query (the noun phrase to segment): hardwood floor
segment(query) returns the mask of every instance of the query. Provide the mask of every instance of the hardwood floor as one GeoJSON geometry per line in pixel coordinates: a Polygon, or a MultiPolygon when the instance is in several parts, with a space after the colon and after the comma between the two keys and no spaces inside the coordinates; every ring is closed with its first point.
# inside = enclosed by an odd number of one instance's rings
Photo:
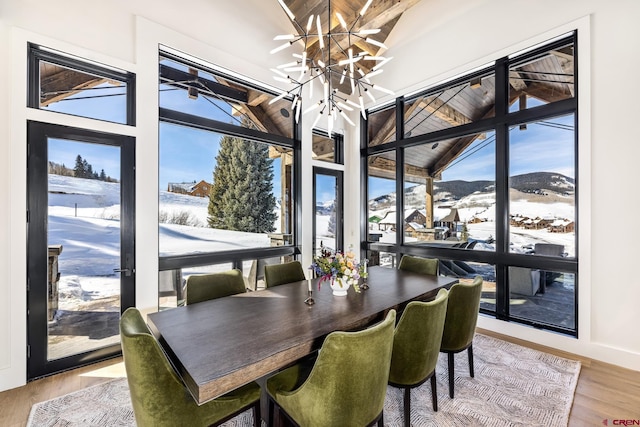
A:
{"type": "MultiPolygon", "coordinates": [[[[640,371],[634,371],[553,349],[537,345],[484,330],[478,332],[563,357],[581,361],[582,365],[569,422],[569,427],[601,426],[606,419],[609,425],[614,425],[613,420],[633,420],[636,426],[640,421],[640,371]]],[[[0,427],[17,427],[26,425],[31,407],[35,403],[47,400],[118,377],[125,375],[122,359],[118,358],[31,382],[24,386],[0,393],[0,427]]]]}

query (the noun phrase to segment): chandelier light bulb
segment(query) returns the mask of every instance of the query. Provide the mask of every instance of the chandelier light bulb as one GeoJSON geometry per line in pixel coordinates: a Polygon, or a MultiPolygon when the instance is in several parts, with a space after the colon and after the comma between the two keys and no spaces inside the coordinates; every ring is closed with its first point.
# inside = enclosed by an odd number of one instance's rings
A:
{"type": "Polygon", "coordinates": [[[322,30],[321,25],[321,20],[319,15],[318,15],[316,20],[317,26],[318,35],[319,39],[319,43],[320,49],[324,49],[324,43],[322,30]]]}
{"type": "Polygon", "coordinates": [[[295,35],[291,34],[285,34],[283,35],[279,35],[275,37],[274,36],[274,40],[293,40],[295,37],[295,35]]]}
{"type": "Polygon", "coordinates": [[[340,101],[338,101],[337,104],[341,109],[344,109],[348,111],[353,111],[353,108],[346,104],[340,101]]]}
{"type": "Polygon", "coordinates": [[[364,29],[355,33],[355,34],[360,35],[367,35],[376,34],[380,32],[382,30],[378,29],[364,29]]]}
{"type": "Polygon", "coordinates": [[[295,16],[291,11],[286,5],[283,0],[278,0],[278,1],[289,17],[292,21],[295,21],[295,16]]]}
{"type": "MultiPolygon", "coordinates": [[[[359,14],[362,16],[365,14],[367,9],[368,9],[372,2],[372,0],[368,0],[367,2],[362,9],[359,14]]],[[[282,0],[278,0],[280,1],[282,0]]]]}
{"type": "Polygon", "coordinates": [[[348,28],[346,23],[344,19],[340,13],[338,12],[337,11],[336,16],[337,18],[340,23],[344,29],[348,31],[348,28]]]}
{"type": "Polygon", "coordinates": [[[314,15],[313,14],[309,17],[306,28],[306,32],[308,33],[312,30],[311,29],[313,22],[314,15]]]}
{"type": "Polygon", "coordinates": [[[275,48],[270,51],[270,54],[273,54],[285,49],[286,48],[292,45],[292,42],[287,42],[283,44],[282,45],[275,48]]]}
{"type": "Polygon", "coordinates": [[[365,89],[365,93],[368,95],[372,102],[375,102],[376,101],[374,96],[373,95],[370,90],[365,89]]]}

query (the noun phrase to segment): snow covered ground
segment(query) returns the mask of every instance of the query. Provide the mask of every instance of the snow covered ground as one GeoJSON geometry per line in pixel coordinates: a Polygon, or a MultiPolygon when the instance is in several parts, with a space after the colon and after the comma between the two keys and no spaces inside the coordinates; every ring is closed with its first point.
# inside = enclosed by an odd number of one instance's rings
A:
{"type": "MultiPolygon", "coordinates": [[[[112,271],[120,267],[119,184],[49,174],[49,208],[48,241],[49,245],[60,244],[64,247],[59,259],[60,283],[60,309],[74,310],[85,302],[119,294],[119,274],[112,271]]],[[[271,244],[266,234],[260,234],[210,229],[206,225],[208,199],[165,192],[160,192],[160,214],[174,215],[187,212],[193,226],[159,223],[159,236],[160,256],[179,254],[218,251],[254,247],[267,247],[271,244]]],[[[526,251],[526,246],[539,242],[563,244],[568,255],[575,255],[575,237],[573,233],[551,233],[545,230],[527,230],[523,228],[512,228],[511,239],[515,252],[526,251]]],[[[487,218],[486,222],[468,225],[470,236],[475,239],[484,240],[495,236],[495,204],[488,207],[460,207],[458,211],[462,221],[475,217],[487,218]]],[[[547,215],[551,212],[570,218],[574,217],[573,207],[565,202],[553,205],[518,201],[511,206],[513,212],[531,217],[547,215]]],[[[316,215],[317,242],[323,241],[326,246],[331,246],[334,238],[328,231],[329,215],[316,215]]],[[[383,232],[381,242],[395,242],[395,232],[383,232]]],[[[449,214],[449,209],[435,209],[436,218],[449,214]]],[[[477,244],[476,249],[493,250],[491,245],[477,244]]]]}

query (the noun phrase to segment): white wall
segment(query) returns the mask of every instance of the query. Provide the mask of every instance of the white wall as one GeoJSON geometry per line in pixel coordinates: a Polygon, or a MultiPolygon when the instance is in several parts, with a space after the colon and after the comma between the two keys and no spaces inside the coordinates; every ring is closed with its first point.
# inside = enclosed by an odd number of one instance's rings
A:
{"type": "MultiPolygon", "coordinates": [[[[580,93],[592,101],[586,105],[581,97],[580,133],[581,141],[580,178],[581,189],[580,210],[581,242],[580,339],[576,340],[490,319],[481,319],[480,326],[599,358],[608,362],[640,370],[640,334],[629,333],[633,325],[640,323],[640,312],[634,308],[640,296],[635,272],[628,266],[634,266],[638,230],[632,227],[616,236],[611,234],[612,226],[631,222],[632,203],[633,163],[639,151],[630,130],[636,110],[633,93],[616,84],[640,68],[640,31],[635,23],[640,16],[640,6],[634,1],[537,0],[534,6],[522,0],[467,0],[453,8],[447,0],[424,0],[400,20],[388,44],[395,59],[386,66],[380,85],[395,89],[397,94],[430,84],[490,60],[563,27],[585,24],[588,36],[578,47],[581,60],[580,93]],[[581,78],[590,77],[586,85],[581,78]]],[[[0,176],[5,179],[0,201],[6,208],[0,211],[0,269],[6,276],[0,283],[0,390],[16,387],[26,382],[26,310],[26,233],[25,220],[26,192],[26,119],[50,120],[54,116],[43,111],[26,110],[26,41],[35,42],[137,73],[138,123],[134,130],[83,119],[56,117],[55,122],[127,133],[137,137],[137,306],[148,311],[155,309],[157,286],[157,194],[142,190],[157,187],[157,46],[162,43],[269,84],[274,83],[269,68],[283,60],[269,56],[273,35],[292,31],[289,22],[274,0],[185,0],[181,2],[112,0],[108,6],[91,8],[82,0],[5,0],[0,7],[0,51],[4,58],[0,73],[0,176]]],[[[345,192],[359,194],[358,132],[349,126],[344,130],[346,147],[345,192]]],[[[359,245],[359,197],[349,197],[345,207],[345,243],[359,245]]],[[[303,159],[303,222],[311,225],[311,162],[303,159]]],[[[303,250],[308,254],[311,233],[305,228],[303,250]]],[[[303,139],[311,138],[309,129],[304,130],[303,139]]]]}
{"type": "MultiPolygon", "coordinates": [[[[14,364],[20,362],[17,358],[12,360],[12,356],[16,353],[11,351],[13,346],[21,342],[13,340],[11,324],[16,315],[12,311],[12,293],[16,291],[10,286],[10,260],[8,256],[11,239],[11,210],[7,208],[9,200],[9,190],[11,186],[11,170],[9,161],[11,148],[10,141],[11,128],[7,124],[10,113],[8,96],[2,96],[0,102],[0,155],[2,166],[0,170],[0,179],[7,184],[0,192],[0,200],[5,209],[0,209],[0,242],[2,242],[0,256],[0,271],[4,272],[4,279],[0,285],[0,372],[9,372],[14,364]]],[[[7,54],[10,50],[10,29],[5,23],[0,13],[0,52],[7,54]]],[[[7,94],[10,90],[10,68],[3,65],[0,69],[0,94],[7,94]]]]}

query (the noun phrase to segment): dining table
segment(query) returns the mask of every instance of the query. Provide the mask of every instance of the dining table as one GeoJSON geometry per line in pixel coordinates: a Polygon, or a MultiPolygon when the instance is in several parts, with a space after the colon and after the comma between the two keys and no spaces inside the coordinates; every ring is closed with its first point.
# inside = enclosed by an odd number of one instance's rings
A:
{"type": "MultiPolygon", "coordinates": [[[[328,283],[317,278],[234,295],[152,313],[147,316],[148,326],[196,402],[202,404],[289,365],[319,349],[325,337],[332,332],[361,330],[384,319],[388,310],[395,309],[400,312],[410,301],[431,301],[441,288],[449,288],[458,280],[450,277],[422,275],[393,268],[374,266],[368,268],[367,288],[357,292],[351,286],[346,296],[334,296],[328,283]],[[304,303],[311,293],[314,304],[304,303]]],[[[360,279],[361,289],[364,280],[360,279]]]]}

